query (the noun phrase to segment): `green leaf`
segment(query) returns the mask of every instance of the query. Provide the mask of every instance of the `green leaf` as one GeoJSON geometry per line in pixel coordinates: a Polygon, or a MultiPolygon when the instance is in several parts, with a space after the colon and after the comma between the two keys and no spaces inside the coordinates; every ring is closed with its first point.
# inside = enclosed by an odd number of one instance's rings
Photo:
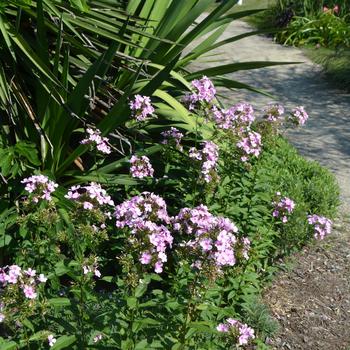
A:
{"type": "Polygon", "coordinates": [[[86,0],[69,0],[72,6],[80,10],[81,11],[85,12],[89,10],[89,6],[87,5],[86,0]]]}
{"type": "Polygon", "coordinates": [[[136,287],[135,292],[135,297],[138,298],[139,298],[147,291],[148,283],[144,282],[142,283],[141,283],[136,287]]]}
{"type": "Polygon", "coordinates": [[[34,332],[34,327],[32,323],[26,318],[22,321],[22,322],[24,326],[25,326],[33,332],[34,332]]]}
{"type": "Polygon", "coordinates": [[[2,247],[9,245],[12,239],[12,237],[8,235],[2,235],[4,236],[0,236],[0,248],[4,248],[2,247]]]}
{"type": "Polygon", "coordinates": [[[56,297],[58,298],[52,298],[48,300],[49,305],[50,305],[54,307],[64,307],[72,305],[70,299],[66,298],[62,298],[56,297]]]}
{"type": "Polygon", "coordinates": [[[47,330],[43,330],[39,331],[32,335],[29,339],[29,341],[32,341],[45,340],[43,339],[47,340],[47,336],[48,332],[47,330]]]}
{"type": "Polygon", "coordinates": [[[7,341],[3,342],[1,338],[0,345],[0,349],[3,350],[9,350],[18,349],[18,344],[13,341],[7,341]]]}
{"type": "Polygon", "coordinates": [[[22,156],[28,159],[28,161],[32,164],[36,166],[40,166],[41,163],[38,157],[38,152],[36,148],[35,144],[27,142],[21,141],[15,145],[15,151],[22,156]]]}
{"type": "Polygon", "coordinates": [[[263,61],[248,61],[250,62],[235,63],[208,68],[201,70],[195,72],[186,76],[186,79],[190,80],[202,77],[204,75],[209,77],[236,72],[236,71],[247,70],[257,69],[279,65],[299,64],[303,62],[285,62],[263,61]]]}
{"type": "Polygon", "coordinates": [[[134,349],[137,350],[143,350],[148,348],[148,343],[146,339],[145,339],[143,340],[142,340],[136,344],[134,349]]]}
{"type": "Polygon", "coordinates": [[[51,347],[51,350],[58,350],[66,348],[71,345],[75,343],[76,339],[76,336],[67,336],[65,335],[57,339],[56,343],[51,347]]]}
{"type": "Polygon", "coordinates": [[[130,309],[135,309],[137,305],[137,298],[135,297],[128,297],[127,300],[127,304],[130,309]]]}
{"type": "MultiPolygon", "coordinates": [[[[61,276],[65,274],[70,271],[68,267],[65,265],[63,261],[58,262],[55,266],[55,275],[57,276],[61,276]]],[[[62,210],[61,212],[63,212],[62,210]]]]}

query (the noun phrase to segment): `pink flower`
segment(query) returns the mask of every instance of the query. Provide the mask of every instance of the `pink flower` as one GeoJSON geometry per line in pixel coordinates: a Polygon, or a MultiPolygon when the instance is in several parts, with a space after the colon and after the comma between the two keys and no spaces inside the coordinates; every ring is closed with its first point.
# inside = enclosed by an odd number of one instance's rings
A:
{"type": "Polygon", "coordinates": [[[101,340],[102,340],[103,337],[102,334],[100,334],[96,335],[93,339],[93,342],[96,343],[101,340]]]}
{"type": "Polygon", "coordinates": [[[93,204],[89,202],[85,201],[84,203],[83,201],[83,208],[88,210],[92,210],[93,208],[93,204]]]}
{"type": "Polygon", "coordinates": [[[154,170],[152,166],[148,157],[147,156],[143,156],[139,157],[135,155],[133,155],[130,160],[131,165],[130,170],[131,176],[137,178],[143,178],[149,176],[149,177],[153,177],[154,170]]]}
{"type": "Polygon", "coordinates": [[[170,142],[174,142],[177,149],[181,150],[183,149],[181,145],[180,144],[182,139],[184,135],[176,128],[175,127],[171,127],[170,130],[164,131],[160,134],[163,136],[163,140],[161,143],[166,145],[172,143],[170,142]]]}
{"type": "Polygon", "coordinates": [[[146,265],[150,264],[150,263],[152,259],[152,255],[148,252],[143,252],[139,260],[140,260],[141,264],[146,265]]]}
{"type": "Polygon", "coordinates": [[[135,95],[135,98],[129,104],[130,108],[133,113],[133,115],[137,121],[144,121],[150,116],[154,113],[154,109],[152,105],[151,106],[151,101],[149,97],[147,96],[135,95]]]}
{"type": "Polygon", "coordinates": [[[57,340],[52,334],[47,337],[49,345],[51,348],[56,342],[57,340]]]}
{"type": "Polygon", "coordinates": [[[85,275],[91,272],[91,268],[88,266],[83,266],[83,274],[85,275]]]}
{"type": "Polygon", "coordinates": [[[241,158],[242,161],[245,162],[249,159],[249,156],[254,155],[252,156],[258,157],[261,152],[262,147],[261,136],[259,133],[252,131],[247,131],[247,136],[242,138],[237,144],[237,147],[243,152],[243,156],[241,158]]]}
{"type": "Polygon", "coordinates": [[[289,119],[293,124],[297,126],[301,126],[304,125],[309,117],[303,106],[300,106],[293,109],[292,114],[289,119]]]}
{"type": "Polygon", "coordinates": [[[229,326],[225,324],[222,323],[218,325],[216,329],[218,329],[216,330],[220,332],[227,333],[229,330],[229,326]]]}
{"type": "Polygon", "coordinates": [[[202,248],[204,252],[210,251],[212,248],[212,240],[209,238],[205,238],[207,239],[203,239],[199,241],[199,243],[202,248]]]}
{"type": "Polygon", "coordinates": [[[95,130],[88,128],[86,131],[89,136],[86,138],[80,141],[81,144],[94,144],[99,152],[106,154],[110,154],[111,153],[111,149],[109,145],[108,146],[109,139],[106,137],[102,137],[101,135],[101,131],[97,129],[95,130]]]}
{"type": "Polygon", "coordinates": [[[254,331],[253,329],[249,327],[245,324],[242,324],[239,328],[240,335],[238,341],[239,341],[239,345],[243,345],[248,344],[249,340],[255,338],[254,331]]]}
{"type": "Polygon", "coordinates": [[[234,331],[230,333],[230,336],[234,335],[236,342],[240,345],[247,345],[250,340],[255,338],[254,331],[254,330],[241,322],[232,318],[228,318],[230,319],[227,319],[226,323],[222,323],[217,326],[217,330],[220,332],[227,333],[231,330],[234,331]]]}
{"type": "Polygon", "coordinates": [[[215,98],[216,90],[212,82],[208,77],[204,76],[199,80],[193,80],[191,83],[195,91],[191,94],[187,94],[184,98],[184,102],[188,104],[189,111],[190,110],[194,110],[201,102],[210,103],[215,98]]]}
{"type": "Polygon", "coordinates": [[[191,148],[189,151],[189,157],[193,159],[198,160],[202,162],[201,167],[201,177],[207,184],[212,180],[213,176],[216,171],[217,164],[219,156],[218,150],[218,146],[214,143],[210,141],[204,141],[202,143],[203,149],[198,151],[196,148],[191,148]]]}
{"type": "Polygon", "coordinates": [[[340,6],[337,4],[336,4],[333,9],[333,12],[337,14],[339,14],[340,10],[340,6]]]}
{"type": "Polygon", "coordinates": [[[163,263],[161,261],[157,261],[155,265],[154,271],[159,274],[160,273],[164,272],[163,271],[163,263]]]}
{"type": "Polygon", "coordinates": [[[285,223],[288,221],[288,215],[292,213],[295,207],[295,202],[291,199],[287,197],[284,197],[280,198],[280,192],[277,192],[276,195],[277,196],[277,200],[273,202],[273,203],[275,207],[273,211],[272,216],[277,218],[281,217],[282,218],[282,222],[285,223]]]}
{"type": "Polygon", "coordinates": [[[11,284],[16,284],[18,281],[18,276],[14,274],[14,273],[10,271],[8,275],[6,277],[6,281],[11,284]]]}
{"type": "Polygon", "coordinates": [[[315,215],[308,215],[308,223],[314,226],[314,235],[315,239],[324,239],[325,236],[330,234],[331,233],[332,225],[332,221],[328,219],[325,217],[314,214],[315,215]]]}
{"type": "Polygon", "coordinates": [[[24,285],[23,290],[24,293],[26,298],[31,299],[35,299],[37,297],[37,293],[35,291],[34,287],[29,285],[24,285]]]}
{"type": "Polygon", "coordinates": [[[44,275],[45,274],[41,274],[38,276],[38,280],[40,283],[44,283],[48,280],[47,279],[44,275]]]}
{"type": "Polygon", "coordinates": [[[30,267],[29,269],[24,271],[25,274],[31,277],[34,277],[36,275],[36,271],[31,269],[30,267]]]}
{"type": "Polygon", "coordinates": [[[275,122],[279,120],[281,120],[280,119],[284,113],[284,108],[282,105],[270,103],[270,104],[263,109],[264,113],[264,114],[263,118],[270,122],[275,122]]]}
{"type": "Polygon", "coordinates": [[[25,186],[25,190],[30,193],[35,195],[31,198],[34,203],[38,203],[39,199],[43,199],[48,201],[52,201],[51,193],[53,193],[58,186],[57,184],[52,181],[49,180],[47,176],[41,175],[33,175],[32,177],[26,178],[21,181],[21,183],[26,184],[25,186]]]}
{"type": "Polygon", "coordinates": [[[67,193],[64,197],[77,202],[83,205],[83,209],[92,210],[95,206],[98,207],[105,205],[114,206],[114,202],[104,189],[100,186],[102,185],[92,182],[86,186],[81,186],[79,185],[70,187],[67,193]]]}

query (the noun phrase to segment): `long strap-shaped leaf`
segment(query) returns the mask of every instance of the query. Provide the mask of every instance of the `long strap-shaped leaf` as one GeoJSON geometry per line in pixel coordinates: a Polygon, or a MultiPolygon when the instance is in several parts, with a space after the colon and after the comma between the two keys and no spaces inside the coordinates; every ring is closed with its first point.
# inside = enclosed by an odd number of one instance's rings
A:
{"type": "MultiPolygon", "coordinates": [[[[208,26],[216,21],[229,9],[236,4],[236,0],[227,0],[220,5],[206,17],[178,42],[179,45],[174,47],[167,53],[162,58],[162,62],[167,62],[173,59],[173,57],[177,55],[182,52],[183,48],[185,47],[195,39],[201,35],[202,35],[208,26]]],[[[203,0],[203,4],[206,4],[205,0],[203,0]]]]}
{"type": "MultiPolygon", "coordinates": [[[[204,42],[196,47],[193,51],[184,57],[183,59],[179,61],[178,66],[184,66],[188,63],[205,54],[213,50],[222,46],[242,39],[247,37],[262,34],[279,32],[281,30],[267,29],[266,30],[250,31],[252,32],[243,33],[210,45],[203,45],[207,43],[204,42]]],[[[216,31],[220,31],[226,28],[226,26],[223,26],[216,31]]],[[[217,32],[212,33],[216,34],[217,32]]]]}
{"type": "Polygon", "coordinates": [[[13,44],[27,57],[34,67],[48,79],[53,83],[59,85],[60,83],[56,78],[50,71],[46,65],[23,38],[23,37],[18,34],[12,24],[7,21],[4,17],[0,16],[0,28],[4,28],[7,34],[7,37],[12,41],[11,47],[14,52],[13,44]]]}
{"type": "Polygon", "coordinates": [[[282,62],[252,61],[248,61],[250,62],[235,63],[209,68],[197,71],[184,77],[189,80],[195,79],[203,76],[204,75],[209,76],[207,77],[221,75],[231,73],[242,70],[250,70],[279,65],[298,64],[302,62],[282,62]]]}

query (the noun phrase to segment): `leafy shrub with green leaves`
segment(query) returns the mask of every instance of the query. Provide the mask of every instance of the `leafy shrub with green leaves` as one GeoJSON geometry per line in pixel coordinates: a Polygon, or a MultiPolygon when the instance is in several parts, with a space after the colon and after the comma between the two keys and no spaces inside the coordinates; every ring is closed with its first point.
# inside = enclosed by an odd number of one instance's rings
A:
{"type": "MultiPolygon", "coordinates": [[[[162,134],[172,136],[175,140],[159,143],[160,157],[151,159],[151,163],[138,163],[139,167],[156,165],[153,173],[138,186],[106,184],[108,193],[97,183],[69,187],[58,186],[43,175],[31,176],[18,185],[17,206],[3,211],[1,219],[3,263],[0,273],[1,283],[1,346],[6,348],[53,349],[117,348],[124,349],[206,349],[249,348],[253,340],[258,348],[265,349],[264,338],[273,332],[274,326],[263,309],[251,309],[264,280],[273,273],[275,260],[304,244],[312,235],[311,226],[307,225],[307,214],[333,215],[337,204],[336,186],[333,177],[319,166],[302,159],[279,134],[279,126],[282,121],[283,108],[273,105],[268,107],[262,119],[254,121],[252,105],[241,103],[225,110],[215,101],[215,88],[207,78],[192,82],[193,90],[184,99],[194,118],[197,133],[174,131],[162,134]],[[277,190],[294,199],[297,207],[285,223],[272,215],[274,208],[273,199],[277,190]],[[201,129],[211,133],[209,139],[203,139],[201,129]],[[255,327],[255,334],[249,326],[255,327]]],[[[300,106],[285,121],[303,124],[307,115],[300,106]]],[[[133,175],[142,171],[131,164],[130,170],[133,175]]],[[[95,147],[104,140],[94,136],[95,147]]]]}
{"type": "Polygon", "coordinates": [[[264,337],[273,330],[262,310],[253,312],[249,308],[266,278],[274,271],[273,261],[312,237],[311,226],[306,225],[306,214],[330,215],[335,204],[335,190],[324,197],[312,192],[320,186],[335,188],[333,178],[316,166],[304,171],[308,164],[290,154],[292,166],[286,174],[283,162],[278,166],[272,160],[294,152],[280,138],[273,119],[253,122],[252,106],[239,103],[226,111],[216,99],[215,88],[205,74],[220,86],[234,88],[243,86],[220,75],[240,69],[256,68],[276,64],[263,62],[234,63],[190,73],[185,69],[188,63],[215,48],[239,39],[241,35],[217,43],[228,22],[253,12],[226,13],[237,1],[230,0],[220,5],[199,23],[194,22],[210,4],[210,0],[172,1],[121,1],[111,5],[110,0],[78,1],[10,1],[0,8],[1,54],[0,65],[0,107],[4,117],[0,137],[1,152],[0,249],[0,347],[6,349],[88,349],[223,349],[255,346],[264,350],[264,337]],[[296,200],[296,208],[286,224],[273,217],[273,202],[276,190],[296,200]],[[284,185],[284,179],[298,178],[301,193],[284,185]],[[204,38],[187,56],[181,56],[182,50],[194,40],[204,38]],[[295,239],[291,223],[295,215],[302,230],[295,239]],[[318,174],[323,174],[324,179],[308,185],[318,174]],[[289,173],[300,160],[300,172],[289,173]],[[255,328],[255,340],[248,325],[255,328]],[[188,79],[203,78],[189,84],[188,79]]]}
{"type": "Polygon", "coordinates": [[[287,10],[287,9],[291,9],[295,15],[300,16],[304,16],[311,17],[317,15],[325,9],[333,9],[338,5],[337,14],[344,16],[349,13],[350,5],[349,0],[278,0],[276,3],[276,7],[280,13],[287,10]]]}
{"type": "Polygon", "coordinates": [[[250,21],[259,28],[264,29],[271,27],[278,29],[275,35],[276,40],[282,44],[299,46],[308,45],[316,45],[331,48],[344,48],[349,47],[349,1],[299,1],[279,0],[266,11],[260,14],[256,14],[250,21]]]}
{"type": "Polygon", "coordinates": [[[349,47],[350,25],[344,17],[339,17],[330,12],[322,12],[312,17],[303,17],[295,16],[284,31],[279,32],[275,37],[278,41],[288,45],[302,46],[303,45],[315,45],[317,44],[326,47],[334,48],[339,47],[349,47]]]}

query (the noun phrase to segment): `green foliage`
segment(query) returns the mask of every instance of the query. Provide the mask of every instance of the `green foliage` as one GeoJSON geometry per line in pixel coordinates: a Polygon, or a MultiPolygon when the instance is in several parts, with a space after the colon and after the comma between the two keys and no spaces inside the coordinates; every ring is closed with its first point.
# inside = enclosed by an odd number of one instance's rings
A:
{"type": "Polygon", "coordinates": [[[343,16],[349,13],[349,8],[350,4],[349,0],[279,0],[275,2],[279,12],[285,11],[289,9],[292,9],[296,15],[300,16],[304,16],[311,17],[316,15],[323,11],[324,6],[332,10],[337,4],[339,7],[339,15],[343,16]]]}
{"type": "Polygon", "coordinates": [[[350,43],[349,39],[350,35],[350,25],[344,18],[336,16],[327,12],[325,13],[321,13],[312,18],[304,17],[294,17],[285,30],[277,34],[276,37],[278,41],[288,45],[300,46],[305,45],[314,45],[318,44],[325,47],[335,48],[336,47],[349,47],[350,43]]]}
{"type": "MultiPolygon", "coordinates": [[[[0,108],[3,116],[0,134],[1,199],[0,204],[0,266],[17,264],[24,269],[32,268],[49,279],[44,283],[32,278],[33,270],[22,273],[20,281],[1,286],[0,317],[6,316],[0,327],[0,349],[46,349],[50,335],[56,339],[52,349],[224,349],[237,348],[237,334],[220,334],[216,329],[217,324],[232,316],[246,323],[245,316],[255,327],[257,348],[265,349],[264,340],[275,330],[263,307],[252,306],[263,285],[276,269],[273,262],[307,242],[313,234],[305,219],[308,212],[333,217],[337,204],[337,187],[332,176],[318,165],[302,159],[289,144],[276,133],[266,131],[264,123],[258,122],[251,127],[264,135],[264,153],[249,163],[242,163],[237,145],[240,132],[223,133],[208,120],[208,112],[213,105],[201,105],[201,110],[191,111],[180,102],[181,97],[192,88],[187,80],[207,74],[220,86],[235,88],[248,86],[227,79],[224,75],[241,69],[252,69],[278,64],[274,62],[250,62],[219,65],[214,68],[189,73],[186,68],[191,61],[216,48],[253,33],[216,42],[228,23],[257,11],[228,12],[237,0],[225,1],[197,24],[198,19],[210,4],[210,0],[170,1],[118,1],[113,4],[108,0],[86,1],[38,0],[7,3],[0,11],[0,108]],[[141,230],[141,241],[131,229],[118,227],[109,214],[115,210],[114,204],[102,205],[93,196],[94,206],[65,197],[68,185],[91,182],[102,183],[116,204],[148,190],[165,198],[170,215],[177,215],[181,208],[207,205],[211,213],[231,219],[239,229],[235,237],[235,264],[219,268],[207,255],[200,269],[193,266],[197,253],[184,250],[184,234],[177,233],[170,218],[164,225],[173,231],[174,239],[162,272],[153,273],[153,267],[140,262],[140,256],[152,237],[146,228],[141,230]],[[203,140],[213,140],[219,145],[220,155],[218,169],[212,169],[210,184],[201,179],[201,164],[188,156],[192,146],[199,148],[203,140]],[[39,198],[32,192],[24,190],[23,176],[42,173],[59,184],[51,200],[39,198]],[[128,102],[136,93],[151,96],[157,117],[140,123],[132,119],[128,102]],[[285,225],[272,216],[273,200],[277,190],[297,201],[296,210],[285,225]],[[127,174],[131,154],[150,156],[156,178],[136,179],[127,174]],[[102,157],[91,145],[80,144],[88,127],[97,127],[110,138],[111,154],[102,157]],[[178,126],[184,135],[182,148],[161,144],[159,132],[170,126],[178,126]],[[244,253],[243,240],[248,236],[251,242],[248,260],[244,253]],[[24,286],[35,285],[37,296],[26,296],[24,286]],[[198,46],[184,56],[182,50],[198,39],[198,46]]],[[[88,193],[86,188],[80,188],[82,199],[88,193]]],[[[161,219],[158,211],[153,220],[161,219]]]]}
{"type": "Polygon", "coordinates": [[[339,48],[349,47],[349,35],[350,31],[349,16],[349,1],[301,1],[279,0],[266,11],[262,15],[258,14],[249,21],[260,29],[264,29],[272,27],[279,29],[275,35],[276,40],[283,44],[298,46],[311,45],[316,45],[331,48],[339,48]]]}

